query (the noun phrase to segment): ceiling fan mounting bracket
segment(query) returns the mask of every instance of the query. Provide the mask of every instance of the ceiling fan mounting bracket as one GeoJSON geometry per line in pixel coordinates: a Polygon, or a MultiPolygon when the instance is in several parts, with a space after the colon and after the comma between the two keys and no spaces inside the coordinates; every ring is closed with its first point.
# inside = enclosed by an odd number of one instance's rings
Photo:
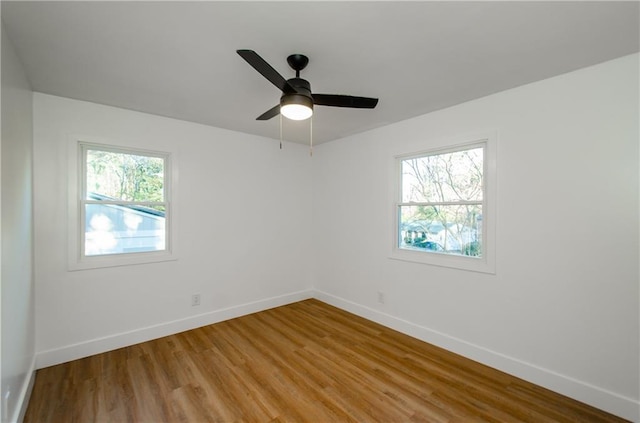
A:
{"type": "Polygon", "coordinates": [[[307,65],[309,61],[308,57],[304,55],[300,54],[292,54],[287,57],[287,61],[291,68],[296,71],[296,76],[299,77],[299,72],[304,69],[307,65]]]}

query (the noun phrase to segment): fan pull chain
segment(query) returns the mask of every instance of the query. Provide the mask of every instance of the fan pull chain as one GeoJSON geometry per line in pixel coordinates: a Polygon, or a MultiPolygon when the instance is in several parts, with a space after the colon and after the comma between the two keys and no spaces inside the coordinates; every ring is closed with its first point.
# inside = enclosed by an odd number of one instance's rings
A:
{"type": "Polygon", "coordinates": [[[279,118],[280,134],[280,149],[282,149],[283,140],[282,129],[282,114],[279,114],[279,118]]]}
{"type": "Polygon", "coordinates": [[[310,156],[313,156],[313,116],[311,116],[310,121],[310,126],[309,124],[310,130],[310,156]]]}

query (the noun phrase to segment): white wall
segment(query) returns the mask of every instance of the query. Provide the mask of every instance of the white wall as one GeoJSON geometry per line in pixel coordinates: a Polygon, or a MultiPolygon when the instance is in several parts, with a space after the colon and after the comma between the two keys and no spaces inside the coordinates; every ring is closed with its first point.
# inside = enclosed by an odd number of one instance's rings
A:
{"type": "Polygon", "coordinates": [[[1,316],[2,327],[1,378],[1,395],[4,400],[8,394],[8,401],[2,404],[2,421],[16,421],[26,407],[26,398],[35,369],[35,344],[33,256],[32,173],[32,92],[21,64],[15,53],[2,24],[2,86],[1,105],[2,109],[1,172],[1,288],[2,295],[1,316]]]}
{"type": "Polygon", "coordinates": [[[320,145],[314,155],[314,286],[320,298],[341,307],[628,418],[638,420],[639,376],[639,214],[638,54],[504,92],[331,143],[320,145]],[[389,169],[395,155],[425,150],[444,139],[485,130],[498,130],[497,271],[495,275],[389,260],[392,224],[391,176],[389,169]],[[377,291],[385,293],[386,302],[379,305],[377,291]]]}
{"type": "Polygon", "coordinates": [[[276,141],[186,122],[95,104],[34,93],[35,241],[38,367],[54,364],[308,297],[310,293],[310,252],[311,160],[306,147],[287,143],[281,151],[276,141]],[[69,166],[75,165],[68,151],[70,137],[77,134],[146,149],[171,152],[178,171],[176,213],[179,260],[141,265],[77,271],[67,271],[67,181],[69,166]],[[191,294],[201,294],[201,306],[191,307],[191,294]]]}

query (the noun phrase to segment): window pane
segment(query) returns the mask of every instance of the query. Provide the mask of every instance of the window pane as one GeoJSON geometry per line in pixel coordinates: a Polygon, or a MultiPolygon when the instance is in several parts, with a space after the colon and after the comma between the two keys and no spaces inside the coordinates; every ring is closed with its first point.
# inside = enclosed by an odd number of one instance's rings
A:
{"type": "Polygon", "coordinates": [[[152,208],[141,206],[130,206],[106,204],[85,204],[85,255],[89,256],[96,255],[156,251],[165,249],[165,209],[161,205],[152,208]]]}
{"type": "Polygon", "coordinates": [[[398,243],[400,248],[439,252],[451,254],[480,257],[482,256],[482,205],[456,205],[454,206],[400,206],[399,238],[398,243]]]}
{"type": "Polygon", "coordinates": [[[451,153],[440,154],[402,160],[402,202],[440,202],[465,201],[482,201],[483,191],[483,148],[480,147],[451,153]]]}
{"type": "Polygon", "coordinates": [[[154,202],[164,202],[164,162],[163,158],[96,150],[87,150],[86,179],[87,199],[102,200],[116,200],[154,202]]]}

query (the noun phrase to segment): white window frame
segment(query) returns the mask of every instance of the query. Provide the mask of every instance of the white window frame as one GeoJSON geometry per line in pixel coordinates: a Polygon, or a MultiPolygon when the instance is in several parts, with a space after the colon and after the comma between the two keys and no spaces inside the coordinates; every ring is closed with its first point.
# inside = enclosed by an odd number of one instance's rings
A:
{"type": "Polygon", "coordinates": [[[176,166],[171,153],[127,146],[117,142],[108,140],[97,140],[86,137],[79,138],[75,137],[70,140],[69,157],[68,230],[69,234],[68,243],[68,269],[72,271],[109,267],[143,264],[177,260],[176,250],[175,209],[174,205],[176,189],[176,166]],[[96,255],[84,255],[85,230],[85,204],[92,203],[84,198],[86,175],[86,153],[87,149],[92,149],[117,153],[164,158],[164,166],[165,234],[165,249],[157,251],[96,255]]]}
{"type": "Polygon", "coordinates": [[[432,148],[420,151],[397,155],[393,159],[393,176],[394,186],[393,190],[392,235],[392,244],[390,258],[405,261],[485,273],[495,274],[496,228],[496,184],[497,180],[496,169],[496,152],[497,136],[493,133],[483,133],[438,143],[432,148]],[[483,147],[483,193],[482,210],[483,216],[482,249],[482,257],[475,257],[427,251],[400,248],[399,243],[400,235],[399,231],[400,213],[401,206],[406,204],[402,202],[402,161],[411,158],[450,153],[469,149],[483,147]]]}

